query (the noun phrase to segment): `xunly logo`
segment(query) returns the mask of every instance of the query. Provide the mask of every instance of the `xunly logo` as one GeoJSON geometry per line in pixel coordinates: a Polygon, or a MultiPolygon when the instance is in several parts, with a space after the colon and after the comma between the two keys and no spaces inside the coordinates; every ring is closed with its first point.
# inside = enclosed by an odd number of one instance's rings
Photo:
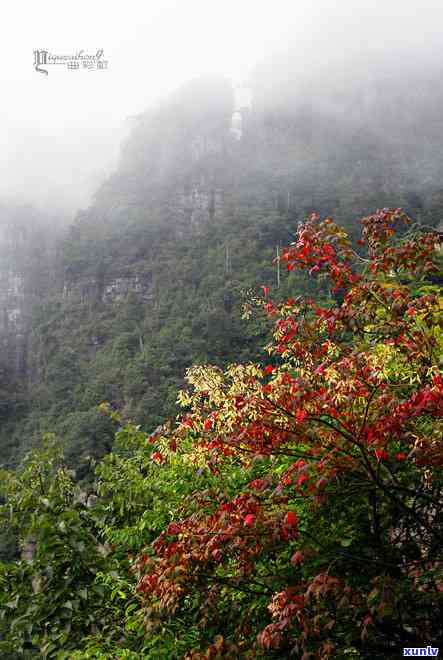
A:
{"type": "Polygon", "coordinates": [[[439,648],[434,648],[430,646],[425,647],[417,647],[403,648],[403,656],[431,656],[435,657],[438,656],[439,648]]]}

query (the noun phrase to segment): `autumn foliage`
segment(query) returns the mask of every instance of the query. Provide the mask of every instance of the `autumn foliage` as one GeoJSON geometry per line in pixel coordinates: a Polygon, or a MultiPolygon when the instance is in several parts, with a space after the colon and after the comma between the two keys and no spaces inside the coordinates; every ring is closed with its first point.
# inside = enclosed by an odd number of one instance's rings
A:
{"type": "Polygon", "coordinates": [[[281,260],[289,270],[304,270],[312,277],[330,280],[331,297],[323,302],[299,297],[277,303],[266,286],[258,303],[274,323],[273,339],[267,348],[268,358],[263,364],[232,365],[224,372],[214,367],[193,367],[187,375],[191,388],[180,395],[185,412],[174,429],[154,434],[147,444],[160,471],[181,452],[196,472],[214,476],[214,486],[195,492],[174,515],[174,520],[133,564],[150,623],[154,627],[186,611],[201,628],[212,630],[212,645],[192,651],[189,658],[230,657],[338,658],[347,649],[369,659],[398,654],[400,647],[435,643],[442,634],[442,595],[441,552],[443,531],[441,521],[443,448],[442,438],[443,382],[441,371],[442,327],[441,299],[425,277],[437,270],[436,234],[408,231],[408,217],[399,209],[383,209],[364,219],[358,255],[345,232],[332,221],[313,215],[300,227],[295,241],[284,251],[281,260]]]}

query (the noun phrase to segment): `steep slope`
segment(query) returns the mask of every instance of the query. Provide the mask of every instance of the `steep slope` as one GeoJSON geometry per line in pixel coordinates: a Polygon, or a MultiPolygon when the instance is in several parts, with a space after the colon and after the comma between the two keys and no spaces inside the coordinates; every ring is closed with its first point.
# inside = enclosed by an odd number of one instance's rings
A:
{"type": "Polygon", "coordinates": [[[17,441],[11,436],[18,420],[26,413],[28,399],[27,386],[29,375],[29,363],[30,335],[34,310],[40,303],[55,294],[60,277],[57,247],[58,233],[56,219],[30,206],[8,202],[0,205],[0,416],[0,426],[3,445],[10,445],[12,451],[17,441]]]}
{"type": "MultiPolygon", "coordinates": [[[[341,90],[324,88],[323,103],[316,89],[304,82],[292,95],[283,93],[286,83],[274,76],[272,85],[263,68],[257,72],[252,91],[252,107],[240,108],[231,85],[222,78],[196,80],[178,91],[164,106],[139,117],[123,149],[118,170],[97,192],[93,204],[78,215],[63,242],[61,272],[51,297],[44,287],[28,324],[26,372],[28,414],[14,417],[14,429],[8,428],[7,441],[24,449],[46,431],[54,431],[65,438],[80,477],[87,473],[90,460],[108,450],[113,435],[108,421],[97,414],[97,403],[107,400],[150,429],[174,413],[176,392],[186,368],[196,362],[246,361],[255,357],[256,338],[262,331],[259,325],[246,326],[240,317],[244,291],[260,282],[276,288],[276,266],[272,263],[277,247],[290,241],[295,224],[313,210],[333,215],[355,235],[357,219],[378,206],[404,206],[418,222],[436,224],[443,206],[443,152],[435,109],[443,97],[441,81],[422,82],[421,101],[404,105],[404,83],[385,85],[376,80],[361,89],[344,83],[341,90]],[[237,125],[241,114],[241,132],[232,130],[232,116],[235,110],[237,125]]],[[[315,294],[315,285],[282,272],[280,295],[310,287],[315,294]]],[[[4,448],[5,460],[13,458],[4,448]]]]}

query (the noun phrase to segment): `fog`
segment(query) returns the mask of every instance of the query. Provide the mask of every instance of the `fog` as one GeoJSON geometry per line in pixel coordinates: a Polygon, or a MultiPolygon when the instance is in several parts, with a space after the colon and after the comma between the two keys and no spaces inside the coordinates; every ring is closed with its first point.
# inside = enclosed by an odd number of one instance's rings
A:
{"type": "Polygon", "coordinates": [[[315,101],[321,103],[323,89],[353,85],[364,89],[365,81],[383,71],[387,80],[404,76],[406,86],[410,73],[426,76],[430,68],[443,71],[441,37],[443,30],[443,12],[439,2],[378,0],[374,2],[282,1],[193,0],[110,3],[105,0],[68,2],[53,1],[37,4],[19,0],[3,5],[0,31],[1,79],[0,129],[0,200],[32,204],[72,215],[78,208],[87,206],[95,189],[117,165],[120,144],[132,126],[134,116],[161,103],[176,88],[188,80],[209,73],[222,74],[237,84],[253,80],[258,71],[266,83],[261,87],[269,102],[276,103],[275,94],[280,95],[282,104],[301,85],[315,87],[315,101]],[[48,76],[34,70],[33,51],[42,49],[58,55],[103,50],[108,66],[106,70],[69,70],[64,66],[50,66],[48,76]]]}

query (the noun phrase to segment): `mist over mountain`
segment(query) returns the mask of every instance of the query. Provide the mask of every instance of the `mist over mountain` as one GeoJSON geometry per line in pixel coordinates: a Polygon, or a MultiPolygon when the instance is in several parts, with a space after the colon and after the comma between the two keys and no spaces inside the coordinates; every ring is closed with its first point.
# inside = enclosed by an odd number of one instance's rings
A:
{"type": "MultiPolygon", "coordinates": [[[[58,430],[69,444],[81,438],[72,454],[78,463],[93,451],[100,455],[110,443],[109,429],[97,416],[96,405],[105,399],[152,428],[175,410],[175,393],[186,367],[196,361],[224,363],[239,353],[252,358],[239,314],[245,290],[258,284],[275,285],[275,249],[291,241],[296,224],[313,211],[332,215],[357,237],[359,218],[380,206],[403,206],[418,223],[435,226],[441,218],[443,199],[443,134],[442,130],[443,84],[439,66],[423,55],[405,68],[387,51],[368,62],[358,57],[349,70],[342,69],[339,57],[326,63],[307,56],[304,69],[289,49],[259,61],[249,82],[239,86],[220,74],[203,76],[184,84],[159,104],[131,118],[131,130],[122,145],[117,168],[96,190],[90,205],[79,211],[73,223],[45,219],[31,208],[3,207],[3,304],[4,368],[20,391],[20,420],[12,402],[4,405],[8,442],[13,448],[25,434],[25,447],[44,430],[58,430]]],[[[292,287],[313,287],[283,275],[282,293],[292,287]]]]}
{"type": "Polygon", "coordinates": [[[443,9],[435,2],[256,1],[157,0],[116,5],[80,0],[72,7],[55,1],[33,6],[18,0],[7,8],[0,45],[2,92],[0,111],[0,649],[1,658],[137,659],[274,658],[381,660],[422,645],[427,654],[442,637],[442,424],[443,104],[443,9]],[[47,76],[34,66],[32,56],[40,48],[51,54],[104,51],[108,67],[46,62],[47,76]]]}
{"type": "MultiPolygon", "coordinates": [[[[57,429],[64,414],[83,415],[80,434],[86,447],[103,447],[110,441],[107,432],[90,433],[96,421],[96,404],[107,399],[152,427],[174,409],[175,392],[186,367],[196,361],[224,361],[240,350],[249,356],[247,340],[240,342],[240,308],[246,288],[275,282],[274,250],[291,241],[296,224],[313,211],[332,215],[356,238],[359,218],[380,206],[403,206],[417,223],[435,226],[440,222],[443,202],[443,86],[439,8],[429,3],[419,11],[393,2],[380,7],[355,6],[355,11],[323,2],[309,11],[301,7],[278,18],[276,11],[256,10],[257,26],[252,30],[246,6],[230,21],[228,8],[218,16],[221,32],[231,30],[233,41],[223,52],[208,47],[208,64],[186,83],[179,64],[157,81],[160,97],[151,81],[139,83],[142,91],[124,96],[121,68],[102,79],[103,99],[96,97],[96,81],[89,71],[79,78],[52,76],[30,123],[20,122],[24,107],[13,117],[7,105],[3,112],[11,131],[2,156],[9,161],[10,177],[3,177],[4,198],[0,217],[3,368],[20,392],[20,418],[6,395],[7,443],[15,447],[26,425],[26,445],[46,430],[57,429]],[[35,136],[32,128],[58,87],[57,97],[35,136]],[[23,128],[22,147],[17,151],[16,134],[23,128]],[[20,168],[23,180],[18,182],[13,168],[20,168]],[[254,43],[254,57],[243,50],[254,43]],[[110,106],[107,118],[101,102],[110,106]]],[[[170,28],[179,16],[172,7],[152,20],[170,28]]],[[[209,28],[197,38],[218,40],[223,37],[209,28]]],[[[182,54],[202,62],[197,45],[182,54]]],[[[192,12],[183,14],[184,25],[191,20],[192,12]]],[[[33,77],[32,90],[43,82],[33,77]]],[[[294,286],[285,275],[285,287],[294,286]]],[[[201,22],[207,11],[200,7],[201,22]]]]}
{"type": "MultiPolygon", "coordinates": [[[[344,86],[370,88],[371,79],[415,80],[426,79],[428,70],[441,68],[441,34],[443,23],[439,2],[405,3],[398,0],[369,3],[361,1],[336,3],[331,0],[319,0],[315,4],[282,0],[258,5],[250,0],[244,2],[206,3],[201,0],[191,0],[185,5],[177,0],[156,0],[143,8],[129,0],[127,13],[98,1],[92,7],[84,0],[78,0],[77,9],[67,20],[63,8],[53,1],[40,8],[20,0],[10,7],[2,25],[2,103],[0,109],[0,196],[43,207],[48,206],[72,213],[89,204],[95,187],[115,168],[118,146],[130,127],[131,118],[158,106],[187,80],[216,73],[238,83],[245,82],[255,88],[255,107],[263,101],[287,107],[287,96],[302,95],[316,105],[337,104],[337,99],[328,99],[328,88],[338,91],[344,86]],[[53,66],[48,77],[33,70],[33,49],[48,48],[55,53],[103,50],[110,63],[107,71],[71,71],[53,66]],[[260,99],[259,85],[267,93],[260,99]]],[[[408,102],[417,94],[409,88],[408,102]]]]}

